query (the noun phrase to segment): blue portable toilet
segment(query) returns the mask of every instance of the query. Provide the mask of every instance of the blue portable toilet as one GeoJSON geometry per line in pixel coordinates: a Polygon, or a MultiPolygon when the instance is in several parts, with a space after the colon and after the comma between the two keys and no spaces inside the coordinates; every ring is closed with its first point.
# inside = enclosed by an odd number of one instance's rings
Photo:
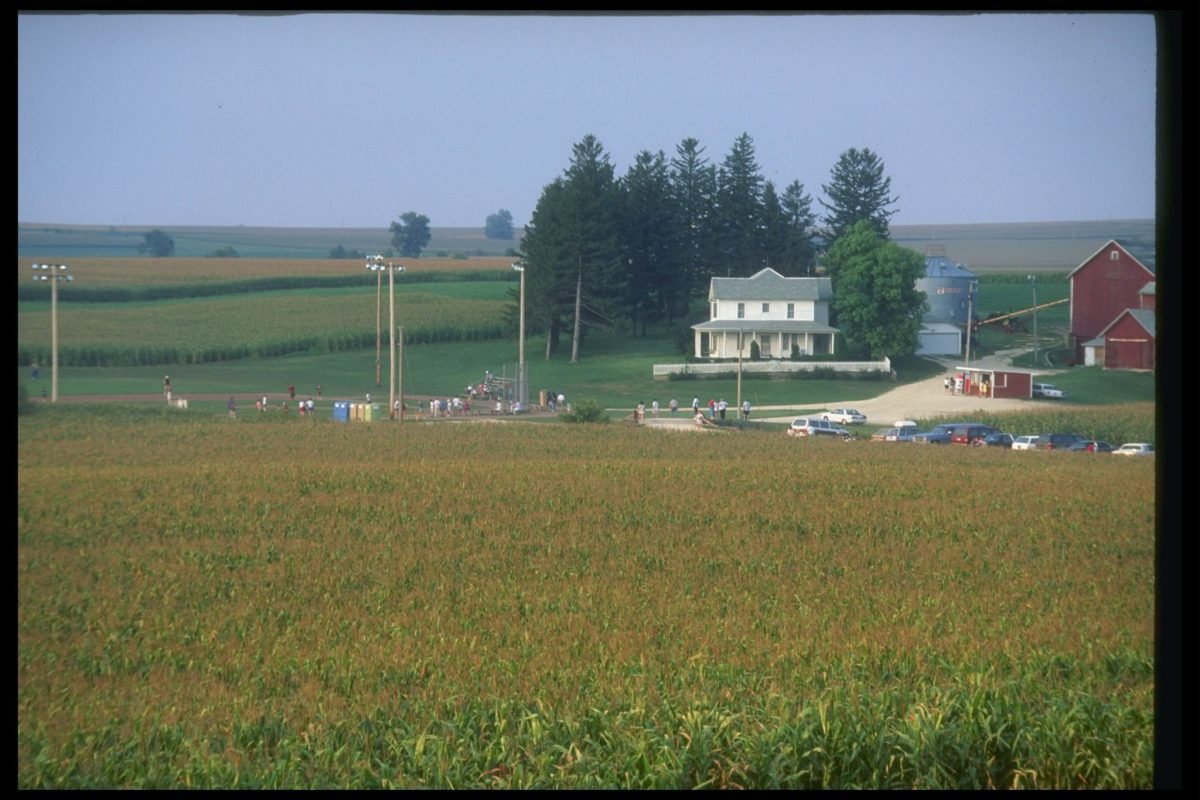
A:
{"type": "Polygon", "coordinates": [[[333,405],[333,420],[336,422],[341,422],[345,423],[349,421],[349,403],[345,401],[335,401],[333,405]]]}

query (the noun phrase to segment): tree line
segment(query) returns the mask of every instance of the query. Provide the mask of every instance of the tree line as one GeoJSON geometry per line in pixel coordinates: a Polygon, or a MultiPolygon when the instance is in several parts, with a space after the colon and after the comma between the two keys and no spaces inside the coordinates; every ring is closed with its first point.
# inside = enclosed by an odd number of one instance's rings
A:
{"type": "Polygon", "coordinates": [[[798,179],[779,189],[762,175],[751,136],[743,132],[720,163],[712,163],[696,138],[681,140],[669,161],[663,151],[640,151],[624,176],[618,177],[607,152],[592,134],[573,145],[569,167],[543,189],[517,253],[526,267],[526,316],[546,335],[546,360],[555,353],[564,335],[571,338],[571,362],[577,361],[588,330],[624,320],[632,325],[634,335],[645,335],[648,323],[685,317],[693,299],[705,296],[712,276],[748,276],[768,266],[788,278],[814,275],[820,250],[842,238],[857,221],[864,220],[878,241],[886,240],[894,202],[881,159],[869,149],[850,148],[840,156],[819,204],[826,210],[820,228],[811,197],[798,179]]]}

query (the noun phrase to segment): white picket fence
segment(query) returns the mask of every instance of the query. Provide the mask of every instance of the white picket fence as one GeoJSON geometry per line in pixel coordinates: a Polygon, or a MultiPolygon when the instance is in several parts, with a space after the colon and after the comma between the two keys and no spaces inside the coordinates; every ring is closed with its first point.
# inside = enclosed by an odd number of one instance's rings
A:
{"type": "MultiPolygon", "coordinates": [[[[743,361],[741,367],[742,373],[785,375],[812,371],[817,369],[851,373],[880,371],[891,374],[891,360],[885,357],[882,361],[841,361],[797,362],[785,360],[751,361],[743,361]]],[[[701,377],[715,375],[736,374],[738,366],[735,362],[718,363],[664,364],[653,365],[653,380],[666,380],[673,375],[689,374],[701,377]]]]}

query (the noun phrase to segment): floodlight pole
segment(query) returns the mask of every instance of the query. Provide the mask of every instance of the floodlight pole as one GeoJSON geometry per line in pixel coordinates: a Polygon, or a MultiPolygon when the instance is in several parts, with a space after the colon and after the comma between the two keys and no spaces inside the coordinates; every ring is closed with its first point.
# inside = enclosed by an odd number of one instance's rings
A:
{"type": "Polygon", "coordinates": [[[381,362],[380,358],[381,350],[381,300],[382,256],[378,254],[370,258],[374,263],[367,266],[377,273],[377,337],[376,360],[376,387],[381,386],[381,362]]]}
{"type": "Polygon", "coordinates": [[[51,375],[52,379],[51,394],[51,402],[56,404],[58,395],[58,328],[57,307],[58,283],[62,281],[72,282],[73,278],[66,265],[51,265],[45,264],[39,265],[35,263],[32,267],[34,271],[33,281],[50,281],[52,298],[51,307],[52,346],[51,361],[51,375]]]}
{"type": "Polygon", "coordinates": [[[1037,324],[1037,308],[1036,285],[1036,275],[1032,273],[1026,276],[1028,280],[1032,285],[1033,322],[1034,330],[1034,355],[1033,360],[1035,371],[1038,366],[1038,352],[1039,346],[1037,324]]]}
{"type": "Polygon", "coordinates": [[[525,341],[525,266],[513,262],[512,269],[520,274],[519,301],[519,358],[517,382],[517,401],[525,408],[528,402],[528,392],[524,345],[525,341]]]}
{"type": "Polygon", "coordinates": [[[389,277],[389,414],[395,409],[396,389],[396,335],[394,300],[394,272],[403,272],[406,268],[401,264],[393,265],[390,261],[387,266],[389,277]]]}

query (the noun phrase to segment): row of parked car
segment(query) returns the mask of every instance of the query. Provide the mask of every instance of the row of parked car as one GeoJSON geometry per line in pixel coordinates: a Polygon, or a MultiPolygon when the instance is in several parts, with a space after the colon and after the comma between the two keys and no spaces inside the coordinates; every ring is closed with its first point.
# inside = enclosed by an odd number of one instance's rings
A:
{"type": "MultiPolygon", "coordinates": [[[[1111,444],[1074,434],[1048,434],[1015,436],[983,423],[948,423],[936,425],[928,431],[922,431],[914,421],[898,420],[893,427],[880,430],[870,437],[875,441],[914,442],[925,444],[956,444],[970,446],[986,446],[1022,450],[1046,449],[1130,455],[1154,455],[1153,445],[1148,443],[1127,443],[1115,448],[1111,444]]],[[[848,440],[854,437],[843,425],[866,424],[867,418],[854,408],[838,408],[821,412],[818,416],[798,417],[793,420],[787,432],[790,437],[830,437],[848,440]]],[[[1047,390],[1059,391],[1047,384],[1040,386],[1044,397],[1064,397],[1047,390]]]]}
{"type": "Polygon", "coordinates": [[[973,446],[989,446],[1020,450],[1046,449],[1118,454],[1123,455],[1154,455],[1153,445],[1146,443],[1126,443],[1117,448],[1106,442],[1098,441],[1075,434],[1050,434],[1013,436],[994,427],[979,423],[949,423],[936,425],[928,431],[921,431],[914,421],[901,420],[896,422],[894,427],[881,430],[872,436],[872,440],[881,441],[915,442],[925,444],[955,444],[973,446]]]}

